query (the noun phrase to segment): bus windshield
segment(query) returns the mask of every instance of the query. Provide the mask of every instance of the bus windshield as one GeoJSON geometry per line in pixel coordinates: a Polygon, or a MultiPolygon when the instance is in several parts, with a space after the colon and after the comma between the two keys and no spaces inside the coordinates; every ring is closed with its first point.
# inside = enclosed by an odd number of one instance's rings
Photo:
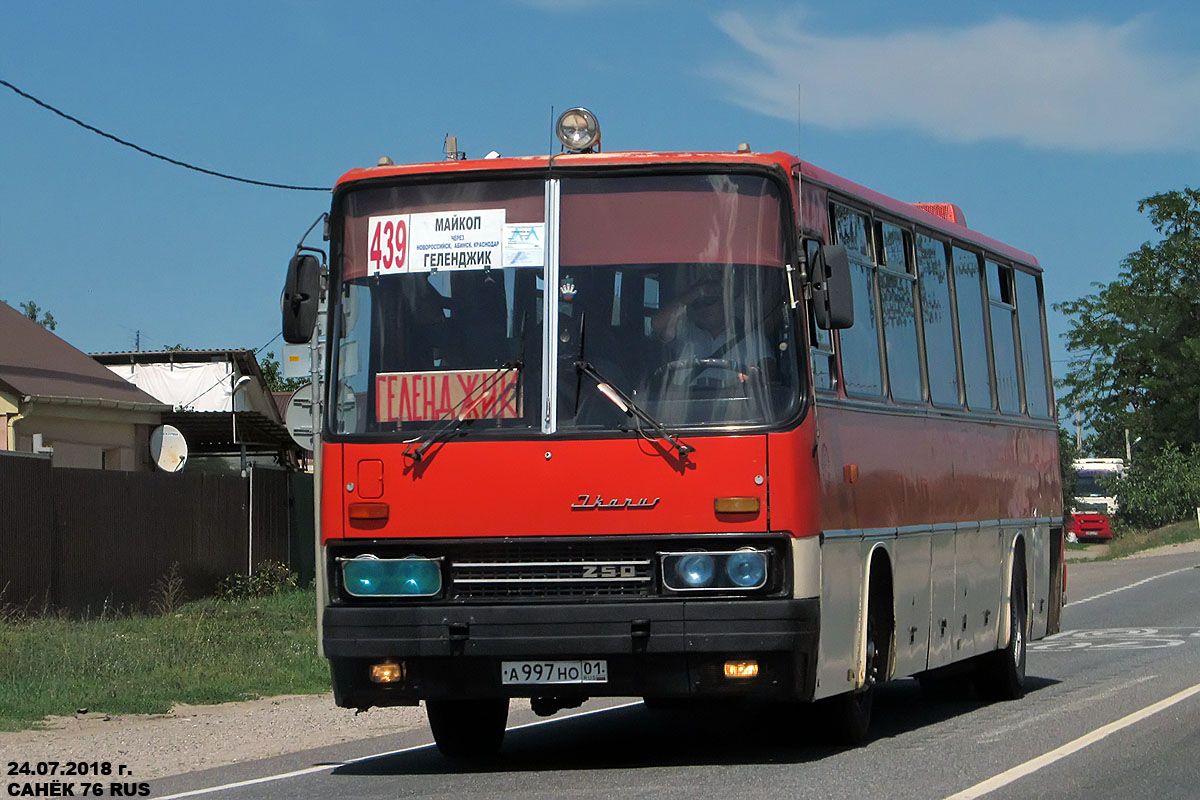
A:
{"type": "Polygon", "coordinates": [[[597,388],[596,373],[666,426],[690,428],[769,425],[795,414],[800,395],[799,366],[787,299],[785,217],[778,187],[762,175],[675,174],[671,175],[505,179],[375,186],[347,193],[342,199],[342,259],[333,315],[336,392],[331,409],[331,429],[338,434],[421,434],[460,417],[470,420],[472,433],[542,434],[551,432],[631,430],[639,423],[597,388]]]}
{"type": "Polygon", "coordinates": [[[1076,477],[1076,487],[1075,494],[1079,497],[1104,497],[1111,496],[1115,493],[1109,484],[1119,477],[1118,473],[1114,471],[1078,471],[1076,477]]]}

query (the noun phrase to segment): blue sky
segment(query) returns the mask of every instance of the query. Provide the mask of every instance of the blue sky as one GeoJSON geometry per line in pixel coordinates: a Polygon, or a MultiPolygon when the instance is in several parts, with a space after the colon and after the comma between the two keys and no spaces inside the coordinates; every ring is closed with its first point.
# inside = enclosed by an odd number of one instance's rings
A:
{"type": "MultiPolygon", "coordinates": [[[[551,146],[551,110],[586,104],[600,118],[606,149],[727,150],[746,140],[757,150],[800,150],[804,159],[902,200],[957,202],[973,228],[1035,254],[1044,266],[1049,301],[1073,299],[1115,276],[1124,257],[1155,234],[1135,205],[1148,194],[1200,184],[1200,7],[1190,2],[1040,2],[911,4],[558,0],[426,2],[1,2],[0,77],[103,130],[157,152],[214,170],[266,181],[329,187],[344,171],[388,155],[398,163],[439,159],[446,132],[470,155],[547,153],[551,146]],[[797,128],[796,85],[803,94],[803,124],[797,128]]],[[[179,343],[192,348],[259,347],[279,333],[278,300],[285,265],[300,235],[328,204],[328,195],[239,185],[171,166],[89,133],[0,87],[0,298],[14,305],[29,298],[55,314],[58,334],[85,351],[132,350],[139,330],[143,350],[179,343]]],[[[1065,319],[1051,315],[1054,359],[1062,360],[1065,319]]]]}

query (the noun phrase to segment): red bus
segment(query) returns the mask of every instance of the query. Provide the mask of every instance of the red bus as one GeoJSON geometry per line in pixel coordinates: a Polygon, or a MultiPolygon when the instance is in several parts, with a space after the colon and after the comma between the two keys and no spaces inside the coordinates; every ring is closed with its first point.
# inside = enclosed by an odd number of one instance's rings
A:
{"type": "MultiPolygon", "coordinates": [[[[601,696],[636,696],[652,701],[737,697],[822,703],[832,738],[857,744],[867,738],[874,685],[893,678],[969,670],[986,694],[1009,699],[1023,694],[1026,642],[1057,631],[1062,603],[1062,507],[1040,267],[1034,257],[968,229],[957,207],[901,203],[780,152],[668,153],[602,152],[594,116],[575,108],[560,119],[561,154],[352,169],[337,182],[330,213],[326,373],[320,448],[320,641],[331,668],[336,703],[347,708],[426,704],[435,741],[447,755],[478,756],[500,748],[511,698],[529,698],[543,715],[601,696]]],[[[289,342],[310,340],[323,265],[298,249],[284,293],[284,329],[289,342]]]]}

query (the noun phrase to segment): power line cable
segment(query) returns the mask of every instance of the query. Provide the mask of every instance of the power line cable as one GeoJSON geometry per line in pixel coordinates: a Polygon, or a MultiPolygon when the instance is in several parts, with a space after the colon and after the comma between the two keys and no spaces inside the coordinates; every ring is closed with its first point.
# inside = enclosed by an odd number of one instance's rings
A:
{"type": "Polygon", "coordinates": [[[292,185],[255,180],[236,176],[207,169],[154,152],[99,129],[76,118],[24,91],[0,78],[0,84],[12,90],[17,94],[89,131],[154,158],[188,169],[219,178],[263,187],[303,191],[314,191],[327,192],[331,191],[330,187],[319,187],[292,185]]]}

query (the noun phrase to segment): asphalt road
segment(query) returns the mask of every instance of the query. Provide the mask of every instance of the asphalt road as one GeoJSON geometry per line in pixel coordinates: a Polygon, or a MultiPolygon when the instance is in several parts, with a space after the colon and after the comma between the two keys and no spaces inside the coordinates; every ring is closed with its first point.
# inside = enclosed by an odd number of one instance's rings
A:
{"type": "Polygon", "coordinates": [[[989,705],[965,693],[930,701],[910,679],[879,688],[872,742],[860,749],[840,749],[821,744],[820,720],[803,710],[768,707],[691,713],[652,711],[629,701],[592,701],[569,717],[564,713],[543,721],[515,715],[499,759],[467,768],[441,757],[424,730],[154,781],[151,788],[154,797],[275,798],[649,797],[660,798],[954,798],[1194,798],[1200,797],[1200,553],[1190,552],[1104,563],[1070,564],[1063,634],[1030,645],[1026,699],[989,705]]]}

